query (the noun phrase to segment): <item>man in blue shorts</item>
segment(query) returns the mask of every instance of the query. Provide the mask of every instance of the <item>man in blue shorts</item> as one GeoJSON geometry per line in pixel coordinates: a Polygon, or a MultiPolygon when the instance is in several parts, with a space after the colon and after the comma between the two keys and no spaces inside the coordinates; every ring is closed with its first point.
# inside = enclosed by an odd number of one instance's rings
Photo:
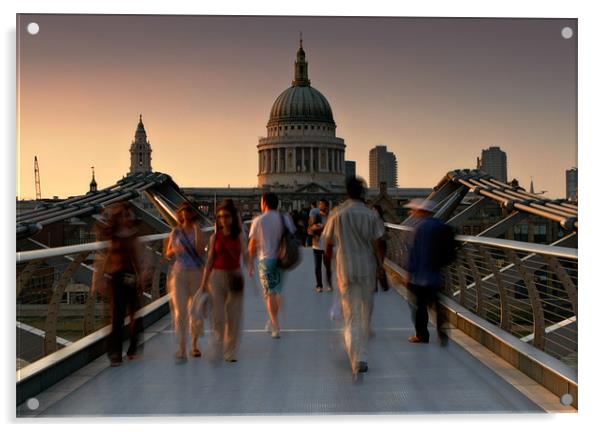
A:
{"type": "Polygon", "coordinates": [[[253,276],[253,258],[257,253],[259,277],[264,293],[269,319],[269,329],[273,338],[280,338],[280,327],[278,319],[278,314],[281,304],[282,280],[282,271],[277,265],[279,248],[283,233],[283,229],[288,229],[291,233],[295,233],[295,227],[291,217],[287,214],[281,213],[277,210],[278,206],[278,196],[274,193],[270,192],[262,195],[261,200],[261,206],[262,214],[253,220],[249,233],[249,274],[253,276]]]}

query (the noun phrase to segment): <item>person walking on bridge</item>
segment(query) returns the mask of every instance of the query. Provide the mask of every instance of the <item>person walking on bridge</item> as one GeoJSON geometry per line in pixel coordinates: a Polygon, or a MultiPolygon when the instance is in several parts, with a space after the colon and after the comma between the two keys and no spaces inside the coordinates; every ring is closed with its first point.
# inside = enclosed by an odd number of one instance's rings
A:
{"type": "Polygon", "coordinates": [[[367,356],[367,349],[370,327],[370,315],[378,266],[382,260],[379,251],[379,241],[384,235],[383,225],[378,219],[378,215],[364,204],[365,187],[362,179],[350,177],[346,181],[348,199],[332,211],[322,234],[326,248],[325,253],[328,258],[332,257],[333,249],[336,245],[336,270],[344,322],[344,341],[354,376],[368,371],[367,356]]]}
{"type": "Polygon", "coordinates": [[[249,274],[253,276],[253,256],[258,255],[258,269],[259,277],[264,293],[269,319],[266,329],[270,331],[273,338],[280,338],[280,327],[278,316],[282,300],[281,296],[282,290],[282,270],[277,266],[279,250],[284,230],[288,229],[293,235],[296,229],[290,215],[278,211],[278,198],[275,193],[269,192],[262,195],[260,203],[262,214],[253,220],[249,233],[249,257],[248,266],[249,274]]]}
{"type": "Polygon", "coordinates": [[[414,239],[407,258],[403,266],[406,272],[403,276],[403,283],[408,289],[410,296],[409,302],[415,327],[415,334],[407,339],[412,343],[429,343],[428,320],[428,307],[435,307],[437,320],[437,328],[440,344],[445,347],[449,338],[442,328],[446,318],[443,308],[439,301],[439,292],[443,285],[442,268],[445,263],[445,257],[441,256],[447,245],[446,225],[438,219],[433,217],[435,205],[433,201],[427,200],[415,199],[405,206],[411,210],[410,216],[416,219],[417,223],[414,229],[414,239]]]}
{"type": "Polygon", "coordinates": [[[201,290],[210,292],[212,300],[212,308],[213,328],[216,351],[223,355],[224,360],[228,362],[237,362],[236,352],[240,335],[244,281],[240,268],[241,258],[246,265],[247,259],[246,241],[240,217],[238,212],[232,201],[228,199],[217,208],[215,233],[210,238],[207,261],[201,284],[201,290]]]}
{"type": "Polygon", "coordinates": [[[165,250],[165,256],[170,259],[175,257],[175,261],[169,274],[168,283],[174,326],[178,347],[175,358],[179,361],[185,361],[187,357],[186,349],[188,328],[190,330],[192,341],[191,356],[200,358],[201,352],[197,344],[197,339],[203,333],[202,321],[192,319],[190,312],[193,297],[200,286],[201,274],[203,266],[204,242],[201,230],[196,221],[196,213],[189,203],[183,202],[176,211],[178,223],[168,237],[165,250]]]}
{"type": "Polygon", "coordinates": [[[314,266],[316,282],[316,292],[319,293],[323,291],[322,262],[324,262],[324,266],[326,269],[327,284],[325,289],[332,292],[331,261],[324,256],[324,249],[323,240],[321,236],[329,214],[329,202],[325,199],[320,199],[318,207],[319,211],[312,214],[309,219],[308,233],[312,235],[312,246],[314,258],[314,266]]]}
{"type": "Polygon", "coordinates": [[[107,239],[109,244],[105,255],[99,253],[95,261],[92,293],[100,292],[109,296],[111,309],[112,329],[108,339],[107,354],[113,367],[122,365],[122,345],[124,330],[124,320],[127,314],[130,318],[130,341],[127,355],[130,360],[138,357],[139,320],[134,319],[134,314],[140,307],[140,295],[149,278],[149,269],[144,258],[144,250],[137,237],[136,218],[131,204],[126,201],[114,203],[105,210],[105,219],[97,225],[98,234],[101,239],[107,239]]]}

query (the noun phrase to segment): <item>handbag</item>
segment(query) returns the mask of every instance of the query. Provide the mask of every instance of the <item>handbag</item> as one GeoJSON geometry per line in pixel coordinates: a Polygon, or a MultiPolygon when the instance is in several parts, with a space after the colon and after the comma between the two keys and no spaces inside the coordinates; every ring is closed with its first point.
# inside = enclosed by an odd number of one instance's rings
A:
{"type": "Polygon", "coordinates": [[[299,248],[301,245],[300,241],[289,231],[285,223],[284,215],[280,212],[283,232],[280,243],[277,266],[282,269],[292,269],[298,265],[299,261],[299,248]]]}
{"type": "Polygon", "coordinates": [[[228,284],[230,291],[235,292],[242,292],[244,287],[244,280],[240,271],[231,271],[227,273],[228,275],[228,284]]]}

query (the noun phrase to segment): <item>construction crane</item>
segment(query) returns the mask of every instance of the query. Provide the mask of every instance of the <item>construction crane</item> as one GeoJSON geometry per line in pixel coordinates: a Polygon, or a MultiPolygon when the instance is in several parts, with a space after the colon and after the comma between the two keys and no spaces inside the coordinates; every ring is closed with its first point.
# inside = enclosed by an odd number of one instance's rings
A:
{"type": "Polygon", "coordinates": [[[37,159],[37,156],[34,156],[34,170],[35,184],[36,196],[36,200],[41,200],[41,193],[40,178],[39,167],[37,159]]]}

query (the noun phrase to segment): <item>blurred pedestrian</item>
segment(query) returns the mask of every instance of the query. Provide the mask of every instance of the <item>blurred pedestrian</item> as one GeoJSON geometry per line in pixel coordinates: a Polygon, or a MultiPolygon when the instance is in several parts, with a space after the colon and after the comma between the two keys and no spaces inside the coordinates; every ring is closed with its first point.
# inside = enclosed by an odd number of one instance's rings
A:
{"type": "Polygon", "coordinates": [[[253,276],[253,259],[257,254],[259,279],[263,288],[269,319],[265,330],[270,331],[273,338],[280,338],[280,327],[278,316],[282,301],[281,295],[282,291],[282,271],[278,266],[278,254],[284,230],[288,229],[291,233],[295,233],[295,227],[289,215],[278,211],[278,198],[275,193],[269,192],[262,195],[260,202],[262,214],[253,220],[249,234],[249,257],[248,266],[249,274],[253,276]]]}
{"type": "Polygon", "coordinates": [[[326,269],[327,282],[326,289],[328,291],[332,291],[331,262],[329,258],[324,256],[324,246],[322,236],[323,230],[328,218],[329,210],[329,202],[325,199],[319,199],[318,212],[314,212],[310,217],[307,231],[312,237],[312,245],[314,260],[314,268],[316,283],[315,291],[319,293],[323,291],[322,271],[322,262],[324,262],[324,266],[326,269]]]}
{"type": "Polygon", "coordinates": [[[364,182],[360,178],[350,177],[346,180],[346,189],[349,198],[331,212],[322,234],[325,245],[325,256],[332,258],[333,249],[336,245],[336,270],[344,322],[344,340],[354,376],[368,371],[367,356],[367,345],[369,336],[370,312],[372,305],[377,268],[382,258],[379,253],[378,243],[383,234],[383,226],[376,213],[367,207],[364,202],[365,190],[364,182]]]}
{"type": "Polygon", "coordinates": [[[303,247],[307,243],[307,229],[302,213],[294,209],[291,213],[291,217],[296,228],[295,236],[303,247]]]}
{"type": "MultiPolygon", "coordinates": [[[[308,213],[307,220],[307,226],[308,228],[310,224],[312,219],[319,215],[318,201],[312,201],[310,204],[310,209],[308,213]]],[[[306,241],[305,245],[308,247],[312,247],[313,243],[313,237],[309,234],[306,239],[306,241]]]]}
{"type": "Polygon", "coordinates": [[[135,359],[139,353],[138,342],[140,327],[140,322],[134,318],[134,314],[140,307],[140,298],[143,288],[148,281],[148,272],[145,264],[143,249],[137,237],[136,217],[131,204],[125,201],[113,204],[105,210],[105,219],[99,226],[98,230],[101,238],[108,240],[108,246],[105,254],[99,254],[95,263],[95,272],[93,280],[92,293],[99,291],[108,295],[110,303],[112,330],[108,338],[107,354],[113,367],[122,365],[122,344],[124,332],[124,320],[127,314],[130,318],[130,339],[127,353],[128,359],[135,359]]]}
{"type": "Polygon", "coordinates": [[[241,272],[241,258],[246,265],[247,257],[246,242],[239,213],[231,200],[223,203],[217,208],[215,233],[210,237],[207,262],[201,284],[201,290],[210,292],[212,303],[212,318],[214,339],[217,352],[228,362],[237,362],[236,353],[240,337],[240,328],[242,316],[242,310],[244,279],[241,272]]]}
{"type": "Polygon", "coordinates": [[[428,307],[435,307],[437,320],[436,326],[441,345],[447,345],[448,337],[442,328],[446,319],[444,310],[439,300],[439,292],[443,285],[441,270],[445,263],[441,256],[441,251],[446,249],[446,225],[433,216],[435,205],[433,201],[427,200],[415,199],[405,206],[410,209],[410,216],[416,219],[417,223],[414,228],[414,238],[406,260],[403,267],[407,273],[403,276],[403,282],[406,286],[410,295],[409,301],[415,328],[415,335],[409,337],[409,341],[413,343],[429,343],[428,320],[428,307]]]}
{"type": "Polygon", "coordinates": [[[202,336],[204,329],[202,320],[193,319],[190,313],[190,309],[194,295],[199,288],[204,261],[204,244],[202,232],[197,222],[197,214],[188,202],[184,202],[176,210],[178,223],[171,232],[166,242],[165,255],[168,259],[175,258],[175,262],[172,266],[168,279],[168,290],[170,294],[170,300],[177,345],[176,359],[184,362],[187,358],[187,341],[189,329],[191,334],[191,356],[200,358],[201,354],[197,341],[198,337],[202,336]]]}
{"type": "MultiPolygon", "coordinates": [[[[371,207],[377,212],[380,221],[383,225],[383,232],[385,233],[379,241],[378,245],[380,254],[383,258],[383,262],[386,256],[387,250],[386,231],[384,228],[385,219],[384,221],[384,211],[379,204],[375,204],[371,207]]],[[[388,281],[384,267],[384,265],[380,265],[377,271],[377,280],[375,286],[375,291],[378,291],[378,286],[380,283],[381,290],[388,291],[389,287],[388,281]]]]}

